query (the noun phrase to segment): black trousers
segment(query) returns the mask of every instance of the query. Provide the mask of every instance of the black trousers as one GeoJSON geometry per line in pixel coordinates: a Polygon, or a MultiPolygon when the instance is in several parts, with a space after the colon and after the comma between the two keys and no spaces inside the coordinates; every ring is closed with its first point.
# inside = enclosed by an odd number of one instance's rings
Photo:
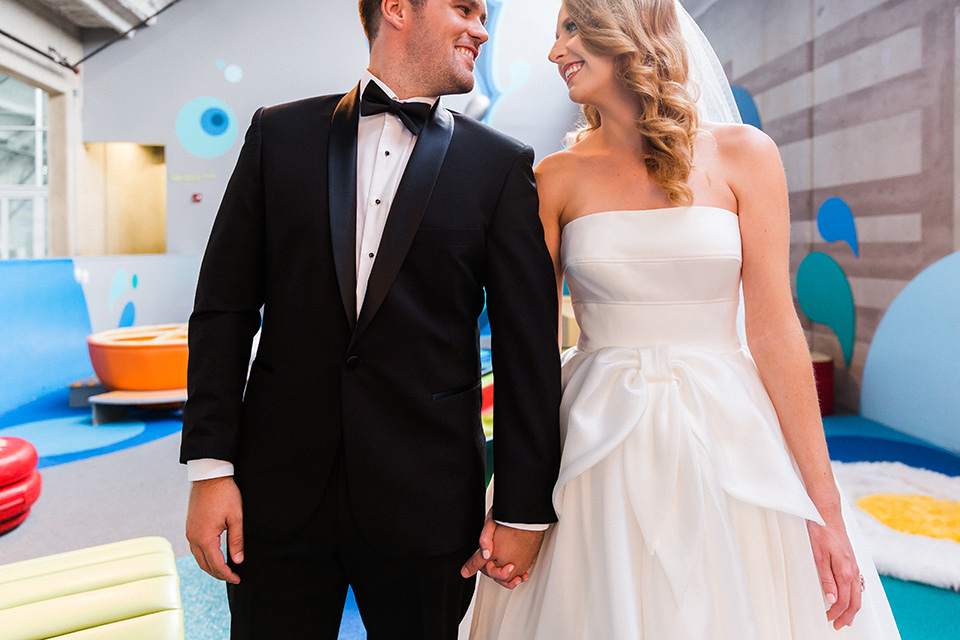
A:
{"type": "Polygon", "coordinates": [[[476,579],[464,580],[458,571],[476,549],[475,545],[445,556],[435,557],[391,558],[380,555],[366,544],[357,528],[350,506],[342,447],[319,509],[304,530],[292,539],[278,543],[245,535],[243,564],[231,566],[242,579],[239,585],[226,585],[232,619],[231,640],[289,640],[302,639],[337,640],[348,584],[352,587],[369,640],[456,640],[459,624],[469,605],[476,579]]]}

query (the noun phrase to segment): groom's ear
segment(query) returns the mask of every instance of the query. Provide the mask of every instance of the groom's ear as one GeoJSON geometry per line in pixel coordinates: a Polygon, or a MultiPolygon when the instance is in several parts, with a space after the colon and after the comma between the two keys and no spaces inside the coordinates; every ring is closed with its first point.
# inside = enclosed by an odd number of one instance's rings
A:
{"type": "Polygon", "coordinates": [[[381,26],[391,26],[397,30],[403,30],[404,25],[408,23],[413,9],[410,3],[406,0],[382,0],[381,6],[382,18],[385,24],[381,26]]]}

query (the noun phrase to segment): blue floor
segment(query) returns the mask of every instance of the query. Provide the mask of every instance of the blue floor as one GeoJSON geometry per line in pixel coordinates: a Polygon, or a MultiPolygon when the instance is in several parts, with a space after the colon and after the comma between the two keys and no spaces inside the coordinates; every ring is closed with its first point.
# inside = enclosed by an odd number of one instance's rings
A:
{"type": "Polygon", "coordinates": [[[831,459],[842,462],[879,461],[898,461],[913,467],[922,468],[953,476],[960,476],[960,456],[870,420],[857,415],[848,416],[832,416],[824,418],[824,427],[831,459]]]}
{"type": "Polygon", "coordinates": [[[39,456],[38,469],[105,454],[146,443],[180,431],[182,427],[182,420],[177,412],[163,411],[142,411],[131,414],[129,419],[93,426],[91,408],[71,408],[68,401],[69,391],[64,389],[40,398],[0,416],[0,437],[20,437],[32,443],[37,450],[39,456]]]}

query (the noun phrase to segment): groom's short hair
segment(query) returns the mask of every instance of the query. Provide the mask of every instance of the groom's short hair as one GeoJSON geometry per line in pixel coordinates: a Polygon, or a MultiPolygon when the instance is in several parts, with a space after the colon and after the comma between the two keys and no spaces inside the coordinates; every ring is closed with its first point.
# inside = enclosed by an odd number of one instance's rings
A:
{"type": "MultiPolygon", "coordinates": [[[[359,0],[359,10],[361,22],[368,42],[372,44],[378,34],[382,16],[381,11],[382,0],[359,0]]],[[[408,0],[410,4],[419,9],[428,1],[426,0],[408,0]]]]}

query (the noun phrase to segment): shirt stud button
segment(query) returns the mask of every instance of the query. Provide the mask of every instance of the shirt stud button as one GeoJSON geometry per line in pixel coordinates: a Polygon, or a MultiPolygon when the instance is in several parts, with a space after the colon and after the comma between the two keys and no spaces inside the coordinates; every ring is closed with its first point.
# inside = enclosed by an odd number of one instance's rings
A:
{"type": "Polygon", "coordinates": [[[375,254],[371,252],[371,253],[368,254],[369,259],[370,258],[374,258],[374,256],[375,254]]]}
{"type": "Polygon", "coordinates": [[[381,204],[381,200],[380,199],[376,199],[375,201],[376,205],[380,205],[381,204]]]}
{"type": "Polygon", "coordinates": [[[390,156],[390,151],[385,151],[385,156],[390,156]]]}

